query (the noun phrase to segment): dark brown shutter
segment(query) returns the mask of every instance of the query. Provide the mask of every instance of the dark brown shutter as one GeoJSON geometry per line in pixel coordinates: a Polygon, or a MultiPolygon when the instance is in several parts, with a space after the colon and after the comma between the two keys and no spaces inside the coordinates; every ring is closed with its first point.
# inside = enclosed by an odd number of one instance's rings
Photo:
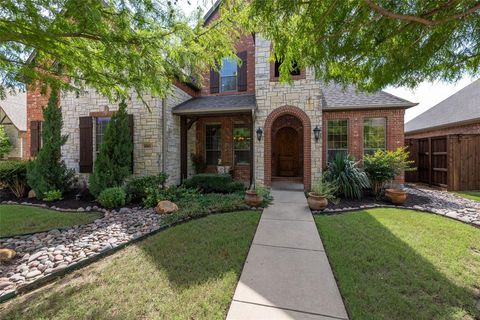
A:
{"type": "Polygon", "coordinates": [[[80,150],[79,173],[91,173],[93,168],[93,118],[89,116],[85,117],[79,117],[80,141],[80,150]]]}
{"type": "Polygon", "coordinates": [[[133,174],[134,170],[134,156],[133,152],[134,148],[134,116],[130,114],[128,116],[128,123],[130,131],[131,139],[132,143],[132,147],[131,164],[131,171],[133,174]]]}
{"type": "Polygon", "coordinates": [[[237,54],[242,63],[237,67],[238,77],[238,91],[247,91],[247,51],[243,51],[237,54]]]}
{"type": "Polygon", "coordinates": [[[219,87],[220,77],[218,72],[217,72],[212,68],[210,71],[210,93],[218,93],[219,91],[219,87]]]}
{"type": "Polygon", "coordinates": [[[31,157],[33,157],[37,155],[40,148],[41,134],[41,121],[31,121],[30,124],[30,153],[31,157]]]}

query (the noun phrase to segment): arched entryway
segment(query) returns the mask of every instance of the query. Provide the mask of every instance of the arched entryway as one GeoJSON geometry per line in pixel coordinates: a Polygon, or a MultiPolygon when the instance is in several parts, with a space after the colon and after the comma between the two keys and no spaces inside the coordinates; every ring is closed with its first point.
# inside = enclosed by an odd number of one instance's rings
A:
{"type": "Polygon", "coordinates": [[[290,106],[283,106],[272,111],[265,121],[265,149],[264,162],[265,184],[270,186],[273,180],[282,180],[303,182],[305,190],[309,190],[311,183],[311,127],[310,120],[304,111],[296,107],[290,106]]]}

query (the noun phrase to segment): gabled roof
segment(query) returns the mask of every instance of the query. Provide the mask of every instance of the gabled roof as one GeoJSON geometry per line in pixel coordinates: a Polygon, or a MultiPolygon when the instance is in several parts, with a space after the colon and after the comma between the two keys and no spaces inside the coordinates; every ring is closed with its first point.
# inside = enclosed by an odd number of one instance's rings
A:
{"type": "Polygon", "coordinates": [[[217,113],[230,113],[250,111],[256,109],[256,101],[255,94],[230,94],[232,95],[195,97],[176,106],[172,110],[173,114],[182,115],[214,114],[217,113]]]}
{"type": "Polygon", "coordinates": [[[436,105],[405,124],[405,132],[413,132],[437,127],[441,127],[468,122],[476,120],[480,120],[480,78],[469,85],[436,105]]]}
{"type": "Polygon", "coordinates": [[[0,109],[2,109],[13,124],[18,130],[23,131],[27,131],[27,122],[26,93],[18,90],[16,94],[7,94],[5,101],[0,99],[0,109]]]}
{"type": "Polygon", "coordinates": [[[372,93],[361,92],[353,86],[348,86],[344,87],[341,85],[333,83],[323,84],[321,87],[323,94],[323,110],[361,109],[376,108],[408,108],[416,105],[419,103],[413,103],[383,91],[379,91],[372,93]]]}
{"type": "Polygon", "coordinates": [[[211,18],[213,14],[217,11],[222,0],[217,0],[207,12],[204,17],[204,23],[205,25],[208,24],[209,19],[211,18]]]}

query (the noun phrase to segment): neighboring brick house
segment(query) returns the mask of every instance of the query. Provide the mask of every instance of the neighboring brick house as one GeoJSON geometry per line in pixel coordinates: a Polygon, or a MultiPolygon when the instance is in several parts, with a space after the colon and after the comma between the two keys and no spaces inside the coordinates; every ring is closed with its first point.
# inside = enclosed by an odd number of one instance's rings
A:
{"type": "Polygon", "coordinates": [[[407,174],[405,179],[409,182],[421,182],[448,188],[450,190],[480,190],[480,79],[479,79],[418,116],[405,124],[405,144],[409,147],[411,158],[415,163],[417,170],[407,174]]]}
{"type": "MultiPolygon", "coordinates": [[[[154,97],[144,97],[150,106],[151,113],[135,98],[128,102],[128,111],[133,117],[134,161],[134,174],[139,175],[153,174],[164,171],[170,175],[169,183],[176,184],[194,173],[190,155],[198,154],[206,161],[208,173],[227,168],[236,178],[249,184],[254,181],[268,185],[277,180],[297,181],[304,184],[305,189],[309,189],[313,181],[320,178],[328,159],[340,152],[353,154],[359,159],[366,152],[379,148],[394,149],[404,144],[403,125],[404,110],[415,104],[383,92],[368,94],[330,84],[326,85],[316,80],[312,69],[292,71],[292,85],[278,82],[278,63],[270,62],[271,42],[256,34],[244,34],[236,45],[237,55],[243,63],[237,65],[237,60],[224,59],[220,72],[211,71],[205,75],[202,89],[176,83],[171,94],[164,100],[154,97]]],[[[103,97],[93,91],[78,97],[70,93],[63,93],[60,103],[64,119],[64,132],[69,138],[63,150],[64,157],[68,166],[81,173],[86,173],[91,170],[95,157],[96,146],[101,140],[106,121],[117,106],[111,104],[103,97]]],[[[32,93],[29,97],[29,123],[36,118],[34,110],[40,110],[40,104],[45,104],[45,100],[32,93]]],[[[206,17],[207,24],[218,16],[218,6],[214,5],[206,17]]]]}

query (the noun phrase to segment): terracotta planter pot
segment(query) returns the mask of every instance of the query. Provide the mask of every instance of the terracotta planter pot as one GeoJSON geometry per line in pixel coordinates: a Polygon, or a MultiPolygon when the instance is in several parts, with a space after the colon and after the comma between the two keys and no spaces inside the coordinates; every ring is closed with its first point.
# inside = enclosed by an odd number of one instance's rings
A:
{"type": "Polygon", "coordinates": [[[389,201],[390,201],[394,204],[399,205],[403,205],[405,202],[407,197],[406,192],[400,189],[385,189],[385,195],[389,201]]]}
{"type": "Polygon", "coordinates": [[[263,201],[263,197],[260,195],[258,195],[256,191],[248,190],[245,193],[245,197],[244,199],[247,205],[257,208],[260,207],[263,201]]]}
{"type": "Polygon", "coordinates": [[[323,210],[327,207],[328,203],[328,201],[324,196],[320,196],[313,192],[311,192],[308,194],[308,198],[307,200],[308,204],[311,209],[316,211],[323,210]]]}

